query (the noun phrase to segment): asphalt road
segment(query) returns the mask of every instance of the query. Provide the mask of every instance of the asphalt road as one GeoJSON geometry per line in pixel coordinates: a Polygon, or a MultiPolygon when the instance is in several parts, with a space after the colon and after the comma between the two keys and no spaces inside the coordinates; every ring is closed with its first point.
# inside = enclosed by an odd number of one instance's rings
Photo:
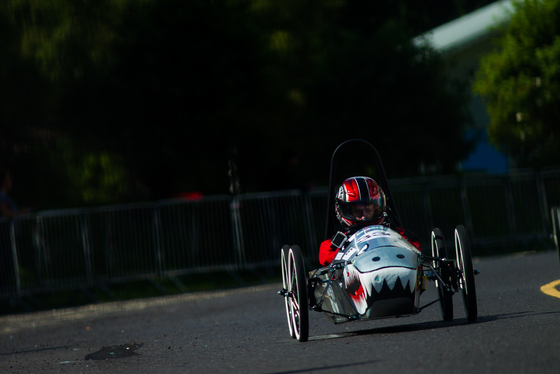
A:
{"type": "MultiPolygon", "coordinates": [[[[136,301],[98,305],[18,316],[0,317],[0,372],[17,373],[195,373],[340,373],[355,372],[400,373],[560,373],[560,299],[543,293],[540,287],[560,278],[560,266],[556,252],[520,254],[512,257],[475,260],[475,268],[482,272],[476,278],[479,312],[477,323],[466,324],[460,295],[454,296],[455,318],[452,322],[442,322],[438,305],[431,306],[415,316],[399,319],[390,319],[334,325],[322,313],[310,312],[310,341],[300,344],[289,337],[282,298],[276,294],[279,284],[203,294],[193,294],[136,301]]],[[[430,290],[421,297],[427,303],[433,296],[433,284],[429,284],[430,290]]]]}

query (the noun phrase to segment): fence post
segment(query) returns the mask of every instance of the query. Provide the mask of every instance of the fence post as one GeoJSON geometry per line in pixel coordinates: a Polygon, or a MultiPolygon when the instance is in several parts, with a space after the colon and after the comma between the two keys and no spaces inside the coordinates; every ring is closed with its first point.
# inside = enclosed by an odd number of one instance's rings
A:
{"type": "Polygon", "coordinates": [[[162,278],[163,270],[162,258],[161,241],[160,235],[161,225],[161,220],[159,207],[156,205],[154,205],[154,211],[153,209],[154,217],[154,237],[156,253],[157,268],[158,276],[162,278]]]}
{"type": "Polygon", "coordinates": [[[425,218],[428,223],[428,227],[430,231],[434,226],[432,209],[431,198],[431,184],[430,182],[426,182],[423,187],[423,198],[424,212],[425,218]]]}
{"type": "Polygon", "coordinates": [[[21,284],[19,270],[19,266],[17,254],[16,240],[14,220],[10,221],[10,239],[12,255],[14,271],[15,285],[15,290],[18,297],[21,293],[21,284]]]}
{"type": "Polygon", "coordinates": [[[32,240],[34,252],[34,264],[36,273],[35,282],[35,286],[41,286],[43,277],[42,262],[42,249],[41,244],[43,240],[40,231],[40,224],[41,218],[38,214],[35,219],[35,223],[33,231],[33,240],[32,240]]]}
{"type": "Polygon", "coordinates": [[[190,244],[188,247],[188,261],[189,267],[196,268],[198,264],[196,253],[198,253],[199,247],[199,233],[197,229],[197,222],[196,218],[200,211],[199,202],[196,201],[189,204],[192,208],[192,213],[186,216],[186,220],[188,228],[188,236],[190,239],[190,244]]]}
{"type": "Polygon", "coordinates": [[[105,225],[105,231],[104,229],[105,238],[104,259],[105,271],[105,277],[110,280],[114,275],[114,262],[113,255],[114,257],[113,239],[114,241],[112,230],[112,216],[111,212],[104,212],[105,217],[104,221],[105,225]]]}
{"type": "Polygon", "coordinates": [[[536,173],[535,180],[540,208],[542,227],[542,231],[545,236],[548,231],[547,226],[550,222],[548,218],[548,203],[544,183],[544,179],[542,170],[540,170],[536,173]]]}
{"type": "Polygon", "coordinates": [[[559,256],[560,254],[560,245],[558,236],[560,235],[558,231],[560,227],[560,225],[559,221],[560,215],[559,213],[560,211],[558,207],[555,206],[551,208],[551,218],[553,229],[553,238],[556,248],[559,252],[559,256]]]}
{"type": "Polygon", "coordinates": [[[315,231],[314,218],[312,213],[312,209],[311,200],[308,194],[300,192],[300,193],[304,202],[304,214],[306,225],[306,229],[307,235],[308,245],[312,250],[307,253],[315,254],[316,249],[320,246],[316,242],[316,235],[315,231]]]}
{"type": "Polygon", "coordinates": [[[470,234],[471,239],[474,243],[475,239],[475,233],[471,218],[468,198],[466,177],[462,176],[458,181],[459,185],[460,194],[463,211],[464,224],[470,234]]]}
{"type": "Polygon", "coordinates": [[[240,204],[239,198],[237,194],[232,197],[230,206],[230,210],[232,221],[233,234],[234,250],[236,250],[238,257],[238,268],[241,269],[245,268],[246,261],[244,253],[243,240],[243,236],[239,210],[240,204]]]}
{"type": "Polygon", "coordinates": [[[504,186],[504,190],[506,201],[506,212],[508,228],[509,238],[511,243],[513,243],[515,239],[516,226],[514,202],[512,188],[512,174],[507,174],[504,186]]]}
{"type": "Polygon", "coordinates": [[[37,217],[37,234],[36,244],[38,252],[39,281],[41,286],[45,284],[51,285],[51,270],[48,264],[48,255],[46,245],[46,235],[44,227],[43,218],[40,214],[37,217]]]}
{"type": "Polygon", "coordinates": [[[89,236],[89,215],[87,211],[85,211],[82,217],[82,231],[81,229],[82,237],[82,243],[84,255],[84,259],[86,270],[86,281],[88,286],[91,287],[93,286],[93,281],[92,266],[90,245],[89,236]]]}

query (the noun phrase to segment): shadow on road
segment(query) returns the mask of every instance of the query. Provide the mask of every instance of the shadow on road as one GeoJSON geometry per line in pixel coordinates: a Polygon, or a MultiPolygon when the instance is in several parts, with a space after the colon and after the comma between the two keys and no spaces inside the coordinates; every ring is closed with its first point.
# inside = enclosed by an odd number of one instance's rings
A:
{"type": "Polygon", "coordinates": [[[476,322],[472,323],[468,323],[466,318],[460,318],[449,322],[439,321],[434,321],[419,323],[394,326],[382,327],[370,329],[337,333],[319,336],[310,336],[308,341],[319,341],[323,340],[347,338],[357,336],[362,336],[384,334],[406,333],[407,332],[431,330],[446,328],[470,324],[474,325],[504,319],[520,318],[551,314],[560,314],[560,311],[541,312],[527,311],[522,312],[508,313],[493,315],[479,316],[476,322]]]}
{"type": "Polygon", "coordinates": [[[308,373],[321,370],[321,371],[333,369],[341,369],[371,364],[376,362],[376,360],[372,360],[370,361],[366,361],[362,362],[345,364],[341,364],[329,366],[322,366],[314,368],[310,368],[294,370],[269,373],[272,374],[291,374],[304,373],[308,373]]]}
{"type": "Polygon", "coordinates": [[[482,316],[478,317],[477,323],[481,323],[504,319],[511,319],[516,318],[531,317],[543,315],[556,314],[560,314],[560,311],[537,312],[533,311],[522,311],[524,312],[508,313],[494,315],[482,316]]]}

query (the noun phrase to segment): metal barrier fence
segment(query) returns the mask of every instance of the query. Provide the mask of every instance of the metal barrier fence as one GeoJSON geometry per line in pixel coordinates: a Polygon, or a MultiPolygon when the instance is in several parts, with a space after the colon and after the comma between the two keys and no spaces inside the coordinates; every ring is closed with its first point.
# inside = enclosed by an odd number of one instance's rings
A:
{"type": "Polygon", "coordinates": [[[446,233],[451,234],[456,224],[464,224],[467,228],[473,243],[479,246],[487,246],[502,243],[507,246],[514,242],[521,242],[534,240],[549,241],[551,229],[550,207],[560,205],[560,170],[555,168],[541,171],[521,171],[505,175],[468,175],[461,178],[441,177],[396,180],[391,182],[391,187],[404,224],[408,229],[419,234],[422,241],[427,242],[432,228],[439,227],[446,233]]]}
{"type": "MultiPolygon", "coordinates": [[[[319,244],[324,235],[327,198],[327,188],[320,188],[304,193],[298,190],[277,192],[208,197],[193,201],[177,200],[83,209],[46,211],[9,220],[0,220],[0,293],[2,297],[68,289],[77,289],[141,279],[150,279],[213,271],[232,271],[279,266],[279,249],[285,244],[299,244],[309,262],[314,264],[317,257],[319,244]]],[[[549,244],[552,231],[551,208],[560,205],[560,169],[549,169],[539,172],[527,171],[498,176],[439,177],[391,180],[390,185],[405,227],[420,236],[421,245],[429,245],[429,236],[433,227],[439,227],[451,237],[454,227],[465,223],[475,248],[503,243],[505,247],[517,242],[539,241],[549,244]]]]}

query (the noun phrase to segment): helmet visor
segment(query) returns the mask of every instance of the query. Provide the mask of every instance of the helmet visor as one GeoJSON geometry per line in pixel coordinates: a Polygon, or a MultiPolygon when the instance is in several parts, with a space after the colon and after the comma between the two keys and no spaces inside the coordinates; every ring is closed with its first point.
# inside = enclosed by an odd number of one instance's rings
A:
{"type": "Polygon", "coordinates": [[[351,221],[356,223],[360,222],[367,223],[374,223],[380,221],[383,217],[383,210],[378,204],[372,203],[362,203],[359,202],[355,203],[339,203],[341,213],[343,217],[351,221]]]}

